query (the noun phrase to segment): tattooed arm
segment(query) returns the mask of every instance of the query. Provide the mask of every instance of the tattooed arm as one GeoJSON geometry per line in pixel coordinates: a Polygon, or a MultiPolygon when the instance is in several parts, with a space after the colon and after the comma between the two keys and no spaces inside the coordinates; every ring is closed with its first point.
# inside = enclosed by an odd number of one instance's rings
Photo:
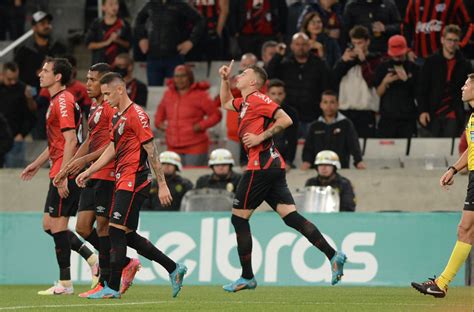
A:
{"type": "Polygon", "coordinates": [[[155,173],[157,179],[158,187],[159,192],[158,193],[160,202],[164,206],[170,205],[172,201],[172,197],[168,188],[166,182],[164,174],[161,163],[159,160],[159,154],[155,144],[153,140],[143,145],[143,147],[147,153],[148,157],[148,161],[152,168],[155,173]]]}
{"type": "Polygon", "coordinates": [[[256,135],[251,133],[245,133],[245,134],[242,140],[245,145],[249,148],[259,145],[262,142],[268,139],[281,132],[286,128],[292,125],[293,121],[282,109],[278,109],[274,115],[275,121],[273,125],[269,128],[260,134],[256,135]]]}

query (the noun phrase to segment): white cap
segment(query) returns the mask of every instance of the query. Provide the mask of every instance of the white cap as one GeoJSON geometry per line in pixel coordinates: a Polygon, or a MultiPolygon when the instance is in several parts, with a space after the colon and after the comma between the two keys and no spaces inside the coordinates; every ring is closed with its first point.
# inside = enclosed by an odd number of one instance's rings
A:
{"type": "Polygon", "coordinates": [[[218,165],[223,165],[227,164],[230,165],[234,165],[234,160],[232,154],[229,150],[221,148],[213,150],[210,155],[208,164],[209,166],[218,165]]]}
{"type": "Polygon", "coordinates": [[[164,164],[169,164],[174,165],[177,167],[178,171],[181,171],[182,169],[181,157],[176,153],[171,151],[165,151],[161,153],[159,157],[161,163],[164,164]]]}
{"type": "Polygon", "coordinates": [[[329,150],[324,150],[320,152],[316,155],[316,156],[314,164],[317,166],[318,165],[333,165],[336,169],[340,169],[342,167],[341,166],[338,155],[334,152],[329,150]]]}

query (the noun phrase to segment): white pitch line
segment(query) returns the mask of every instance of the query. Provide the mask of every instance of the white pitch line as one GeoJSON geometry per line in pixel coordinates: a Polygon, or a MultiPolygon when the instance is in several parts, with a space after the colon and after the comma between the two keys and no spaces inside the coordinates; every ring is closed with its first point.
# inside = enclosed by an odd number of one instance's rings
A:
{"type": "MultiPolygon", "coordinates": [[[[90,303],[88,304],[72,304],[50,305],[20,306],[4,307],[0,307],[0,310],[4,311],[11,310],[33,309],[56,308],[64,308],[87,307],[93,306],[106,307],[128,306],[147,305],[170,303],[177,302],[175,301],[149,301],[147,302],[127,302],[121,303],[99,304],[90,303]]],[[[361,306],[380,306],[378,305],[386,306],[388,303],[362,302],[300,302],[295,305],[341,305],[348,306],[346,305],[361,306]]],[[[279,304],[281,305],[290,304],[294,305],[294,303],[277,302],[267,301],[260,301],[256,302],[248,301],[200,301],[196,304],[274,304],[279,304]]],[[[389,306],[393,306],[408,307],[412,306],[425,307],[440,307],[445,306],[432,303],[398,303],[394,304],[389,304],[389,306]]],[[[444,307],[468,307],[467,305],[461,304],[451,304],[444,307]]]]}

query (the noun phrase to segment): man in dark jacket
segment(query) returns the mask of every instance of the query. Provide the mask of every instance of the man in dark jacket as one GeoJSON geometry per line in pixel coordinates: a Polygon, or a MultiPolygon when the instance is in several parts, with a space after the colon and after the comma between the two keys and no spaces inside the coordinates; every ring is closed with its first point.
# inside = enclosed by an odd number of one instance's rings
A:
{"type": "Polygon", "coordinates": [[[441,39],[441,50],[427,58],[421,70],[420,77],[418,84],[418,95],[417,100],[420,107],[420,112],[419,121],[421,125],[429,130],[431,136],[436,137],[458,137],[465,123],[466,115],[461,97],[461,88],[464,84],[467,75],[472,72],[471,63],[464,57],[459,49],[459,43],[461,36],[461,29],[456,25],[447,25],[443,31],[441,39]]]}
{"type": "Polygon", "coordinates": [[[234,165],[234,160],[230,151],[229,150],[220,148],[213,151],[210,155],[208,165],[212,169],[213,173],[208,175],[204,175],[198,178],[196,185],[196,189],[204,188],[219,189],[223,189],[234,193],[241,178],[241,175],[233,171],[232,168],[234,165]]]}
{"type": "Polygon", "coordinates": [[[293,165],[296,152],[298,138],[297,134],[299,121],[297,112],[293,107],[289,106],[285,100],[286,96],[285,86],[284,82],[278,79],[273,79],[269,81],[266,92],[270,99],[280,106],[288,115],[294,123],[282,132],[277,134],[273,139],[276,147],[283,157],[285,161],[287,171],[296,167],[293,165]]]}
{"type": "Polygon", "coordinates": [[[18,65],[20,72],[20,80],[29,85],[35,88],[35,95],[39,90],[39,81],[38,74],[41,69],[44,60],[46,56],[56,57],[66,53],[66,47],[51,37],[52,29],[52,15],[49,14],[42,11],[37,11],[32,16],[32,28],[34,32],[32,37],[26,40],[23,45],[22,45],[15,50],[14,60],[18,65]]]}
{"type": "Polygon", "coordinates": [[[291,55],[284,57],[286,47],[282,44],[278,45],[276,53],[268,65],[267,70],[270,78],[277,78],[281,80],[285,83],[287,95],[287,104],[295,108],[299,115],[300,122],[299,131],[299,137],[305,137],[311,122],[315,121],[319,117],[321,112],[318,104],[321,98],[322,91],[330,88],[332,83],[332,75],[330,69],[324,61],[310,53],[309,39],[307,35],[301,32],[295,34],[292,39],[291,46],[291,55]]]}
{"type": "Polygon", "coordinates": [[[346,178],[337,173],[337,169],[341,168],[338,156],[335,152],[328,150],[323,150],[317,154],[314,162],[318,176],[308,179],[305,184],[305,187],[312,186],[330,186],[339,192],[340,204],[339,211],[354,212],[356,207],[356,200],[352,184],[349,179],[346,178]]]}
{"type": "Polygon", "coordinates": [[[31,131],[33,124],[33,115],[28,107],[28,101],[34,101],[27,98],[28,92],[26,91],[27,87],[25,84],[18,80],[19,72],[17,65],[12,62],[8,62],[3,65],[3,81],[0,85],[0,112],[6,119],[14,139],[14,144],[12,148],[5,158],[5,167],[19,168],[25,166],[25,144],[24,139],[31,131]]]}
{"type": "Polygon", "coordinates": [[[378,136],[384,138],[409,138],[417,135],[417,123],[418,111],[415,103],[416,91],[416,86],[419,68],[415,63],[408,60],[407,55],[408,50],[407,43],[404,37],[400,35],[394,35],[389,39],[388,46],[388,54],[390,58],[379,65],[375,74],[374,84],[377,88],[377,93],[380,98],[380,120],[378,126],[378,136]]]}
{"type": "Polygon", "coordinates": [[[365,26],[369,30],[371,43],[370,50],[374,52],[387,52],[387,41],[390,36],[400,33],[401,18],[397,7],[392,0],[355,0],[346,4],[343,16],[344,26],[344,30],[343,32],[347,42],[351,40],[348,39],[348,34],[350,29],[357,25],[365,26]]]}
{"type": "Polygon", "coordinates": [[[158,187],[156,179],[153,179],[150,190],[150,196],[145,200],[141,209],[143,210],[160,211],[179,211],[182,199],[186,193],[193,188],[192,182],[178,174],[182,169],[181,158],[176,152],[166,151],[160,154],[160,161],[163,167],[163,171],[165,175],[166,182],[170,191],[173,200],[170,206],[162,206],[158,197],[158,187]]]}
{"type": "Polygon", "coordinates": [[[147,85],[138,79],[133,76],[134,62],[131,56],[127,53],[121,53],[115,58],[113,70],[121,74],[125,81],[128,95],[133,102],[145,108],[146,108],[148,96],[148,89],[147,85]]]}
{"type": "Polygon", "coordinates": [[[136,18],[135,33],[141,52],[147,55],[147,69],[148,85],[152,86],[163,85],[164,79],[173,76],[173,71],[176,66],[183,63],[183,56],[187,54],[197,43],[203,35],[205,26],[205,21],[198,11],[185,1],[180,1],[152,0],[141,9],[136,18]],[[188,22],[194,25],[190,33],[186,27],[188,22]]]}
{"type": "Polygon", "coordinates": [[[306,170],[311,167],[317,153],[323,150],[331,150],[336,152],[341,162],[342,168],[349,168],[350,155],[352,155],[354,160],[354,165],[359,169],[365,169],[365,165],[362,160],[361,150],[356,131],[351,121],[338,111],[338,102],[336,93],[328,90],[323,92],[322,99],[320,105],[323,113],[321,117],[310,126],[308,134],[306,138],[302,156],[303,162],[301,169],[306,170]]]}

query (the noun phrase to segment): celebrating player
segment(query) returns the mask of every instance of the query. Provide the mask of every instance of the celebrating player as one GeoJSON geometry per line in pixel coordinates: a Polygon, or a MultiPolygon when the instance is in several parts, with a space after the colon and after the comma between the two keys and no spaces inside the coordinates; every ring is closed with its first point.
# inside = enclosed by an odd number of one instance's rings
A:
{"type": "Polygon", "coordinates": [[[122,270],[126,264],[126,253],[127,245],[135,249],[141,255],[160,264],[169,272],[173,298],[177,295],[181,289],[184,275],[188,269],[183,265],[176,263],[165,255],[150,242],[136,232],[139,218],[139,210],[149,193],[151,179],[150,164],[153,168],[158,182],[160,202],[164,205],[171,205],[172,198],[166,183],[151,129],[148,116],[141,107],[131,101],[127,94],[125,82],[118,73],[109,73],[100,78],[101,90],[105,100],[113,107],[117,107],[118,111],[114,115],[112,121],[111,142],[96,162],[76,178],[76,182],[80,187],[85,187],[87,181],[98,171],[115,158],[116,179],[114,204],[109,225],[109,234],[111,243],[110,260],[112,269],[110,278],[101,291],[87,296],[91,299],[112,298],[120,298],[119,290],[122,270]]]}
{"type": "Polygon", "coordinates": [[[234,292],[245,289],[254,289],[257,285],[253,272],[251,263],[252,239],[249,223],[249,219],[256,208],[265,201],[276,211],[287,225],[295,229],[305,236],[312,244],[324,253],[331,263],[332,273],[332,285],[338,283],[343,274],[343,267],[347,257],[341,252],[336,252],[328,243],[314,224],[307,220],[296,211],[295,204],[287,185],[285,173],[285,162],[274,145],[272,137],[292,124],[292,120],[281,108],[268,97],[258,91],[265,83],[267,79],[267,74],[263,69],[257,66],[250,66],[238,76],[236,86],[241,92],[242,98],[233,99],[230,89],[229,78],[233,61],[228,66],[223,66],[218,70],[221,77],[220,99],[224,109],[239,112],[239,123],[238,134],[248,155],[248,165],[237,188],[233,205],[231,221],[236,232],[238,252],[242,269],[242,276],[235,281],[223,287],[227,292],[234,292]]]}

